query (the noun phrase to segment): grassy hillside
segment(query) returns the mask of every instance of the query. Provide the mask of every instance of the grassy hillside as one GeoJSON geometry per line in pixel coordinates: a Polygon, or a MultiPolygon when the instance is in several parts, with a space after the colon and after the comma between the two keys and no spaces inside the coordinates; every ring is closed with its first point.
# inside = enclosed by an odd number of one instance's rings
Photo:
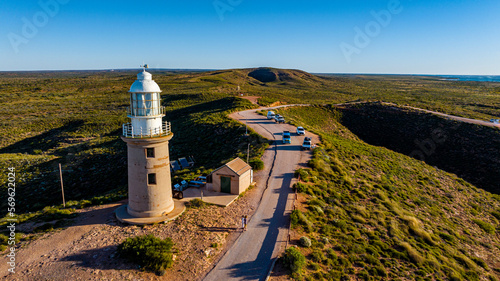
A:
{"type": "Polygon", "coordinates": [[[338,109],[342,114],[341,122],[359,137],[368,143],[379,146],[383,146],[393,150],[426,162],[431,165],[458,175],[476,186],[500,195],[500,150],[500,129],[454,121],[430,114],[413,110],[398,108],[377,103],[343,106],[338,109]]]}
{"type": "Polygon", "coordinates": [[[299,208],[293,212],[291,217],[295,238],[308,237],[312,242],[310,247],[298,246],[300,254],[290,254],[296,262],[294,277],[298,279],[313,280],[360,280],[497,280],[500,275],[500,227],[500,197],[479,189],[454,175],[434,168],[422,162],[387,149],[366,144],[341,124],[342,114],[338,111],[322,107],[303,107],[278,110],[289,120],[319,134],[324,144],[315,150],[313,159],[310,163],[311,169],[302,169],[297,172],[301,180],[295,187],[299,193],[299,208]],[[305,265],[301,268],[300,255],[304,255],[306,259],[305,265]]]}

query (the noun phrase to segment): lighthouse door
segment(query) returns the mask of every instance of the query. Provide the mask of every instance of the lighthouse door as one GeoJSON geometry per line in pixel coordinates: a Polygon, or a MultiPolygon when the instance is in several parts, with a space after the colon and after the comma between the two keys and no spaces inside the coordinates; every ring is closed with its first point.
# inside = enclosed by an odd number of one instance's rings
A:
{"type": "Polygon", "coordinates": [[[221,176],[221,192],[227,193],[231,193],[231,179],[232,178],[228,177],[221,176]]]}

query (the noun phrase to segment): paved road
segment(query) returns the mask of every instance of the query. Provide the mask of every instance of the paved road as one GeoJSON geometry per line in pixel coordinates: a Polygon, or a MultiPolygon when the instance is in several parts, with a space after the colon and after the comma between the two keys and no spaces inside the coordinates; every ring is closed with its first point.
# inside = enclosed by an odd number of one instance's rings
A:
{"type": "MultiPolygon", "coordinates": [[[[267,188],[264,192],[261,203],[249,222],[247,231],[243,233],[209,274],[205,277],[205,281],[218,280],[265,280],[270,269],[273,261],[286,245],[288,235],[289,215],[291,211],[294,196],[290,187],[294,172],[299,165],[304,165],[310,157],[310,152],[299,150],[304,137],[295,135],[296,128],[288,124],[277,124],[273,121],[255,113],[256,110],[250,110],[229,115],[243,123],[248,122],[248,126],[252,128],[258,133],[269,139],[276,139],[275,156],[268,165],[273,165],[267,183],[267,188]],[[288,130],[292,132],[292,143],[286,145],[281,142],[283,130],[288,130]]],[[[318,140],[317,136],[310,135],[314,137],[313,142],[318,140]]]]}

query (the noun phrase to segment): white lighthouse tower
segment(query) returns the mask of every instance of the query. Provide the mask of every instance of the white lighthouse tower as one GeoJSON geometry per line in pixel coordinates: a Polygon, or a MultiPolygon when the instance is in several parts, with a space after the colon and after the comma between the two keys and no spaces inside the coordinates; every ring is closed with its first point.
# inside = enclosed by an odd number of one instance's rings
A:
{"type": "Polygon", "coordinates": [[[161,104],[160,95],[161,91],[157,83],[152,79],[152,75],[146,71],[147,65],[145,65],[143,71],[137,75],[137,79],[130,88],[130,106],[128,110],[128,117],[131,118],[131,123],[123,124],[123,134],[122,138],[127,144],[128,168],[128,205],[118,209],[116,213],[118,219],[128,223],[141,224],[152,223],[162,221],[174,210],[174,203],[172,195],[168,141],[173,137],[170,127],[170,123],[162,120],[164,116],[164,108],[161,104]]]}

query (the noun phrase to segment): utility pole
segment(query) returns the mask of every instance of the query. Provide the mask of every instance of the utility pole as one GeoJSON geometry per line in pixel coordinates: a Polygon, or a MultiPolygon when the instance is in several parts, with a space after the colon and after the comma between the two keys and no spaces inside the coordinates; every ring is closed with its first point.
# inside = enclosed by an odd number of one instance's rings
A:
{"type": "Polygon", "coordinates": [[[63,183],[62,172],[61,163],[59,163],[59,168],[60,176],[61,186],[62,194],[63,206],[65,209],[65,201],[64,192],[63,183]]]}
{"type": "Polygon", "coordinates": [[[248,143],[247,156],[247,165],[249,162],[249,155],[250,143],[248,143]]]}

